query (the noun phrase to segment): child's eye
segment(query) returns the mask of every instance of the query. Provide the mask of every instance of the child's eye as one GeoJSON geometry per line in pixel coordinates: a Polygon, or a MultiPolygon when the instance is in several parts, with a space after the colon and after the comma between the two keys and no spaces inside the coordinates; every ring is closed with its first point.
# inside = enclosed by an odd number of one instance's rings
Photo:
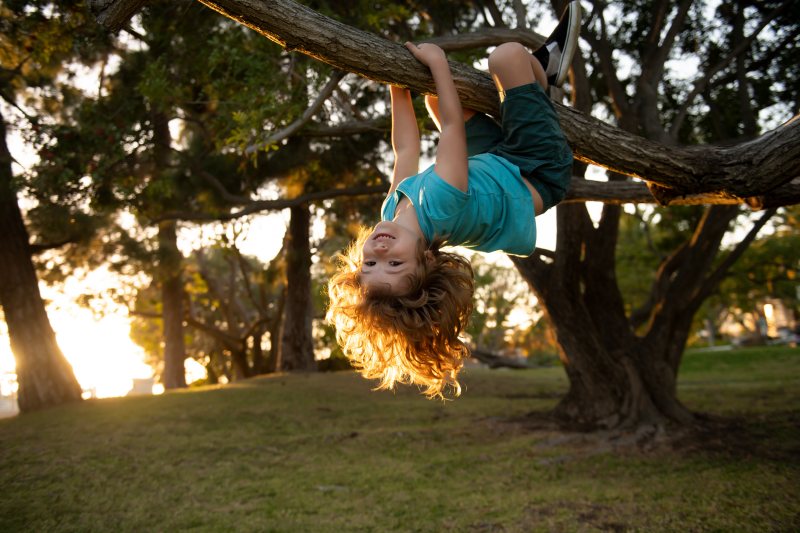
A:
{"type": "Polygon", "coordinates": [[[399,261],[390,261],[389,264],[391,266],[399,266],[403,264],[403,262],[399,261]]]}
{"type": "Polygon", "coordinates": [[[365,266],[374,266],[376,262],[374,261],[366,261],[362,264],[365,266]]]}

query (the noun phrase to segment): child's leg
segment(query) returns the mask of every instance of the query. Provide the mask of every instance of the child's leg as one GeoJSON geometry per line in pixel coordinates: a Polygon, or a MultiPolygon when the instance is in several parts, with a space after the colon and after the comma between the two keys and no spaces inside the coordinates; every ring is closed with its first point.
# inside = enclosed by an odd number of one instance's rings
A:
{"type": "Polygon", "coordinates": [[[543,68],[537,59],[533,56],[519,43],[510,42],[498,46],[489,56],[489,69],[497,87],[502,102],[505,97],[505,92],[513,88],[537,82],[544,90],[548,88],[547,77],[543,68]]]}
{"type": "MultiPolygon", "coordinates": [[[[439,102],[438,97],[430,95],[425,95],[425,104],[431,118],[434,122],[438,130],[441,132],[441,124],[439,110],[439,102]]],[[[470,118],[476,114],[475,110],[468,108],[462,107],[464,119],[466,123],[470,118]]]]}
{"type": "Polygon", "coordinates": [[[548,84],[544,70],[539,62],[520,43],[505,43],[494,50],[489,58],[489,68],[500,95],[503,140],[492,152],[505,158],[519,167],[521,174],[535,190],[533,194],[537,215],[558,203],[566,193],[571,175],[572,155],[561,128],[554,107],[544,91],[548,84]]]}

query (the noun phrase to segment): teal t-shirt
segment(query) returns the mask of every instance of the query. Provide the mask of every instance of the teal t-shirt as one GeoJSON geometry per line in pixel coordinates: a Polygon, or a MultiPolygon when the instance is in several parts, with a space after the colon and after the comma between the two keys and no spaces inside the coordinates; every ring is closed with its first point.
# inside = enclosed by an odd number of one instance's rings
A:
{"type": "Polygon", "coordinates": [[[381,212],[382,220],[390,220],[394,218],[401,194],[407,197],[415,208],[421,229],[429,243],[436,238],[443,238],[448,245],[458,245],[484,252],[500,250],[512,255],[529,256],[535,250],[536,234],[535,215],[531,194],[525,184],[517,166],[497,155],[485,153],[469,158],[468,192],[463,192],[449,184],[436,174],[432,165],[422,172],[403,180],[394,192],[385,198],[381,212]]]}

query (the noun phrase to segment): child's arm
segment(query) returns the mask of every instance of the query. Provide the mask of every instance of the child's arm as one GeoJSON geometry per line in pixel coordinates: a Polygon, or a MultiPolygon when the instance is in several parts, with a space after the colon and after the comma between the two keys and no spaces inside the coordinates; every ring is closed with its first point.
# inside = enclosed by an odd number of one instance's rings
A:
{"type": "Polygon", "coordinates": [[[395,190],[401,181],[408,177],[418,173],[419,169],[420,147],[420,139],[418,127],[410,93],[407,89],[394,86],[390,86],[392,122],[392,143],[395,159],[390,194],[395,190]]]}
{"type": "Polygon", "coordinates": [[[430,68],[435,83],[439,101],[439,116],[441,123],[441,133],[437,151],[435,170],[438,175],[447,182],[462,191],[466,192],[468,185],[468,171],[466,137],[462,107],[445,54],[440,47],[430,43],[423,43],[418,47],[411,43],[405,45],[419,61],[430,68]]]}

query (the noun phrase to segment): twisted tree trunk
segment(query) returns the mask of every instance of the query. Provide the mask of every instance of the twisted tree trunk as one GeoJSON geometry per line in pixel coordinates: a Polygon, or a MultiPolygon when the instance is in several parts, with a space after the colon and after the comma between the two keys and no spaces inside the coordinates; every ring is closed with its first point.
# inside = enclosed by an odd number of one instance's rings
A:
{"type": "MultiPolygon", "coordinates": [[[[538,295],[554,327],[570,386],[568,393],[559,403],[555,411],[558,418],[567,425],[589,428],[661,428],[671,424],[686,425],[697,419],[677,398],[677,374],[695,313],[721,280],[727,270],[746,248],[774,212],[769,210],[754,224],[749,233],[723,260],[717,261],[722,238],[741,208],[734,205],[718,205],[707,208],[691,237],[662,262],[653,282],[650,297],[644,309],[628,314],[616,278],[616,252],[622,207],[605,203],[599,222],[595,228],[584,205],[562,204],[557,208],[558,228],[557,247],[552,262],[536,256],[513,260],[516,266],[538,295]]],[[[644,111],[643,107],[656,105],[646,90],[628,100],[625,92],[610,90],[618,99],[619,123],[635,132],[644,120],[653,120],[655,109],[644,111]]],[[[587,113],[591,105],[585,67],[580,54],[573,64],[574,107],[587,113]]],[[[654,77],[640,82],[640,86],[655,87],[666,50],[650,50],[645,56],[657,64],[642,65],[643,74],[654,77]]],[[[597,37],[593,37],[601,59],[610,56],[610,49],[597,37]]],[[[663,132],[651,123],[645,130],[660,138],[663,132]]],[[[583,164],[575,163],[574,175],[581,175],[586,171],[583,164]]],[[[626,178],[609,173],[610,184],[626,178]]],[[[605,66],[613,83],[610,61],[605,66]]]]}

